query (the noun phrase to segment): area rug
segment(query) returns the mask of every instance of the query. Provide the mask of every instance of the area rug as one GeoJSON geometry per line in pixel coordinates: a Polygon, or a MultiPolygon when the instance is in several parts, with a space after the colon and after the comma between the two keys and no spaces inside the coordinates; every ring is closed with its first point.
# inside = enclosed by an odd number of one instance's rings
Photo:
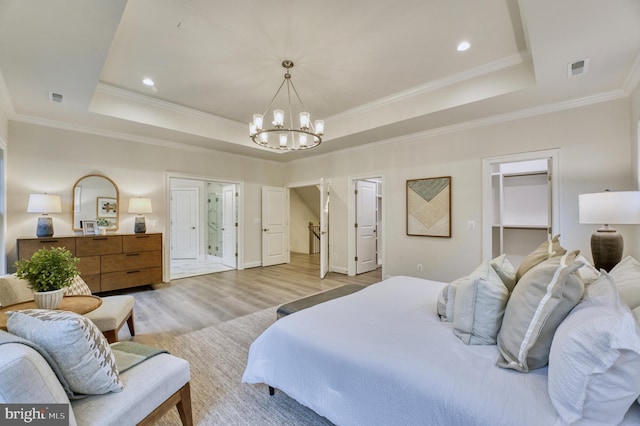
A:
{"type": "MultiPolygon", "coordinates": [[[[194,425],[333,425],[328,420],[309,409],[301,405],[281,391],[276,391],[275,396],[269,396],[267,385],[254,385],[240,382],[246,364],[249,346],[276,318],[276,307],[237,318],[227,322],[163,341],[162,346],[172,354],[188,360],[190,364],[191,374],[191,390],[194,425]]],[[[156,424],[163,426],[181,425],[177,410],[173,409],[156,424]]]]}

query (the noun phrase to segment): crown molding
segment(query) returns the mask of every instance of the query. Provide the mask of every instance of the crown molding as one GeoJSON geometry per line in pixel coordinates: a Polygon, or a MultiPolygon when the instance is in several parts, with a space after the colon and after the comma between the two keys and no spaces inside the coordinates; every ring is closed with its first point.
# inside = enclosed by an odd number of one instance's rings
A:
{"type": "Polygon", "coordinates": [[[244,129],[246,126],[242,123],[198,110],[155,98],[145,95],[99,82],[96,87],[96,91],[104,94],[119,97],[134,102],[140,103],[172,112],[197,118],[216,122],[228,126],[232,126],[244,129]]]}
{"type": "Polygon", "coordinates": [[[18,114],[10,119],[13,121],[54,128],[105,137],[123,140],[150,145],[166,148],[198,153],[221,154],[244,159],[250,158],[256,161],[262,161],[277,164],[282,164],[276,161],[239,154],[231,153],[205,147],[197,146],[155,138],[146,137],[123,132],[119,132],[68,123],[31,116],[18,114]]]}
{"type": "Polygon", "coordinates": [[[408,99],[445,87],[454,85],[462,82],[517,65],[527,61],[531,59],[531,53],[524,51],[509,56],[494,62],[490,63],[439,79],[390,95],[345,111],[330,117],[324,118],[329,121],[331,118],[344,117],[357,114],[364,113],[383,107],[387,105],[408,99]]]}
{"type": "Polygon", "coordinates": [[[626,94],[631,94],[638,85],[640,81],[640,52],[636,57],[636,58],[626,79],[622,87],[626,94]]]}
{"type": "Polygon", "coordinates": [[[605,92],[596,95],[530,108],[520,110],[455,124],[387,139],[341,150],[322,154],[313,157],[291,160],[294,161],[316,161],[320,158],[332,156],[338,153],[343,154],[385,145],[404,142],[414,142],[441,135],[454,133],[506,122],[552,113],[619,99],[629,96],[621,88],[613,91],[605,92]]]}

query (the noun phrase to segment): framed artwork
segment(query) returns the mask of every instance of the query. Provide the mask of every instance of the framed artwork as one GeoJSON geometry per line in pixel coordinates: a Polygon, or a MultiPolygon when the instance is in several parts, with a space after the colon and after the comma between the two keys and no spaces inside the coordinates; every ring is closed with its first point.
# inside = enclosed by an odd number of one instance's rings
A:
{"type": "Polygon", "coordinates": [[[451,176],[406,180],[406,209],[407,213],[406,230],[407,235],[414,236],[423,236],[451,238],[451,176]]]}
{"type": "Polygon", "coordinates": [[[96,234],[97,226],[96,221],[90,220],[83,220],[82,223],[83,235],[94,235],[96,234]]]}
{"type": "Polygon", "coordinates": [[[97,197],[97,218],[117,218],[117,202],[116,198],[108,197],[97,197]]]}

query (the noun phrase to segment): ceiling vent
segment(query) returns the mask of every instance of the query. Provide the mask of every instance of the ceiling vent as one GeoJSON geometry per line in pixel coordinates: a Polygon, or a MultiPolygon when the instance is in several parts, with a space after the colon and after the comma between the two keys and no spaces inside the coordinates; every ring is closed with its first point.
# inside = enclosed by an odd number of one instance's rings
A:
{"type": "Polygon", "coordinates": [[[589,59],[582,59],[568,64],[568,77],[570,78],[585,74],[588,70],[588,65],[589,59]]]}
{"type": "Polygon", "coordinates": [[[63,95],[59,93],[49,91],[49,100],[50,102],[61,103],[63,102],[63,95]]]}

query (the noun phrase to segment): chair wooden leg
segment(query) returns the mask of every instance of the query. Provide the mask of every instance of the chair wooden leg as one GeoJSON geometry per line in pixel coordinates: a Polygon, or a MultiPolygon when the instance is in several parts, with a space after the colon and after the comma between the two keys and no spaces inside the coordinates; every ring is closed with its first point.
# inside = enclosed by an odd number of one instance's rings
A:
{"type": "Polygon", "coordinates": [[[176,406],[178,410],[182,424],[184,426],[193,426],[192,413],[191,401],[190,390],[190,383],[188,383],[180,389],[180,393],[181,397],[180,401],[178,402],[176,406]]]}
{"type": "Polygon", "coordinates": [[[132,310],[129,317],[127,319],[127,323],[131,336],[135,336],[134,317],[134,315],[133,310],[132,310]]]}
{"type": "Polygon", "coordinates": [[[109,343],[110,343],[118,342],[118,335],[117,330],[106,330],[108,331],[103,331],[103,334],[109,343]]]}

